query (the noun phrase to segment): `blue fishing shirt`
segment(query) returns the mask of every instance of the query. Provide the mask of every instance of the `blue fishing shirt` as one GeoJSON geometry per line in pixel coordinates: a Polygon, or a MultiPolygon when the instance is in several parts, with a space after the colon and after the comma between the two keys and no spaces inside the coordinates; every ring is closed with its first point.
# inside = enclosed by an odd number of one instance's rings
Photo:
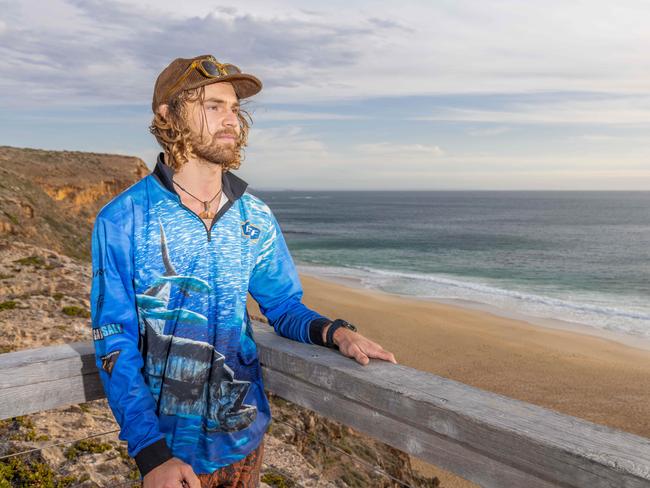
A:
{"type": "Polygon", "coordinates": [[[229,171],[222,173],[222,188],[228,199],[208,227],[199,216],[183,205],[171,181],[173,173],[160,152],[153,174],[149,174],[114,198],[97,214],[92,237],[92,262],[91,313],[96,362],[110,408],[121,428],[119,438],[128,443],[128,454],[135,459],[142,476],[174,456],[191,465],[196,474],[209,473],[241,459],[259,446],[271,418],[246,302],[249,291],[278,335],[305,343],[323,345],[322,328],[331,321],[302,304],[303,289],[276,217],[262,200],[246,191],[247,183],[229,171]]]}

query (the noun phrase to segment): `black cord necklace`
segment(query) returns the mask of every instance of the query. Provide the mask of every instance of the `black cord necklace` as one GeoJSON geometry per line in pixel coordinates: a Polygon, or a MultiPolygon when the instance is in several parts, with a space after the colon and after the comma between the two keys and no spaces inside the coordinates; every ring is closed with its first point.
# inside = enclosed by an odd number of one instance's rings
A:
{"type": "Polygon", "coordinates": [[[214,217],[214,213],[210,213],[209,209],[210,205],[222,192],[223,188],[218,191],[216,195],[209,200],[204,201],[195,196],[175,181],[175,180],[171,180],[183,191],[195,199],[203,204],[204,210],[199,215],[200,218],[205,219],[211,219],[214,217]]]}

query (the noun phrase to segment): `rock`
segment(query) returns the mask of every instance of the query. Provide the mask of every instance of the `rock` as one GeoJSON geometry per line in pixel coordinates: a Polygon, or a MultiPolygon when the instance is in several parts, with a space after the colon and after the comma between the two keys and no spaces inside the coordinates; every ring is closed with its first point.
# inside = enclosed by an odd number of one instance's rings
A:
{"type": "Polygon", "coordinates": [[[56,151],[0,146],[0,179],[3,183],[0,187],[0,236],[15,238],[86,260],[90,259],[90,238],[93,221],[100,208],[121,191],[150,172],[140,158],[117,155],[70,151],[56,151]]]}

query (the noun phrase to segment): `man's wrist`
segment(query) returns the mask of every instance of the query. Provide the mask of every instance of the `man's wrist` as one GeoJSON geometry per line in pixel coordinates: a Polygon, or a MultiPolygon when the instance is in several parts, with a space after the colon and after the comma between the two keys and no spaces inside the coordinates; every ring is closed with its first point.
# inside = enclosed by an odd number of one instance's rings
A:
{"type": "Polygon", "coordinates": [[[143,477],[149,472],[173,457],[171,452],[166,443],[165,438],[162,438],[157,441],[143,448],[135,455],[134,459],[140,472],[143,477]]]}
{"type": "MultiPolygon", "coordinates": [[[[345,334],[344,330],[347,330],[343,327],[338,327],[334,332],[332,336],[332,341],[338,346],[342,335],[345,334]]],[[[327,330],[324,330],[324,334],[327,334],[327,330]]],[[[329,328],[330,324],[326,327],[329,328]]]]}
{"type": "Polygon", "coordinates": [[[341,343],[349,333],[347,332],[339,332],[339,329],[349,329],[352,333],[357,331],[357,327],[342,319],[336,319],[329,325],[325,331],[325,346],[338,349],[341,343]]]}
{"type": "Polygon", "coordinates": [[[333,322],[331,320],[325,317],[320,317],[311,321],[309,329],[309,335],[310,341],[314,344],[324,346],[326,345],[325,340],[326,340],[326,336],[323,331],[325,327],[326,327],[333,322]]]}

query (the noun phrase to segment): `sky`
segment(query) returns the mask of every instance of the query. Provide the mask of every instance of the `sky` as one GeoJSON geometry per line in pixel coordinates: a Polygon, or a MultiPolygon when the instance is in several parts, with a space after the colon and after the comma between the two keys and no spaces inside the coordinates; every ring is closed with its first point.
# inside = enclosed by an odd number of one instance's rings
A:
{"type": "Polygon", "coordinates": [[[541,0],[525,2],[518,0],[331,0],[326,3],[307,0],[242,0],[235,2],[192,0],[132,0],[127,3],[110,0],[0,0],[0,145],[127,154],[141,157],[151,168],[160,149],[147,128],[151,120],[151,97],[156,76],[174,58],[210,54],[262,79],[263,91],[241,103],[254,119],[244,160],[237,174],[257,189],[345,190],[650,190],[650,2],[643,0],[541,0]]]}

